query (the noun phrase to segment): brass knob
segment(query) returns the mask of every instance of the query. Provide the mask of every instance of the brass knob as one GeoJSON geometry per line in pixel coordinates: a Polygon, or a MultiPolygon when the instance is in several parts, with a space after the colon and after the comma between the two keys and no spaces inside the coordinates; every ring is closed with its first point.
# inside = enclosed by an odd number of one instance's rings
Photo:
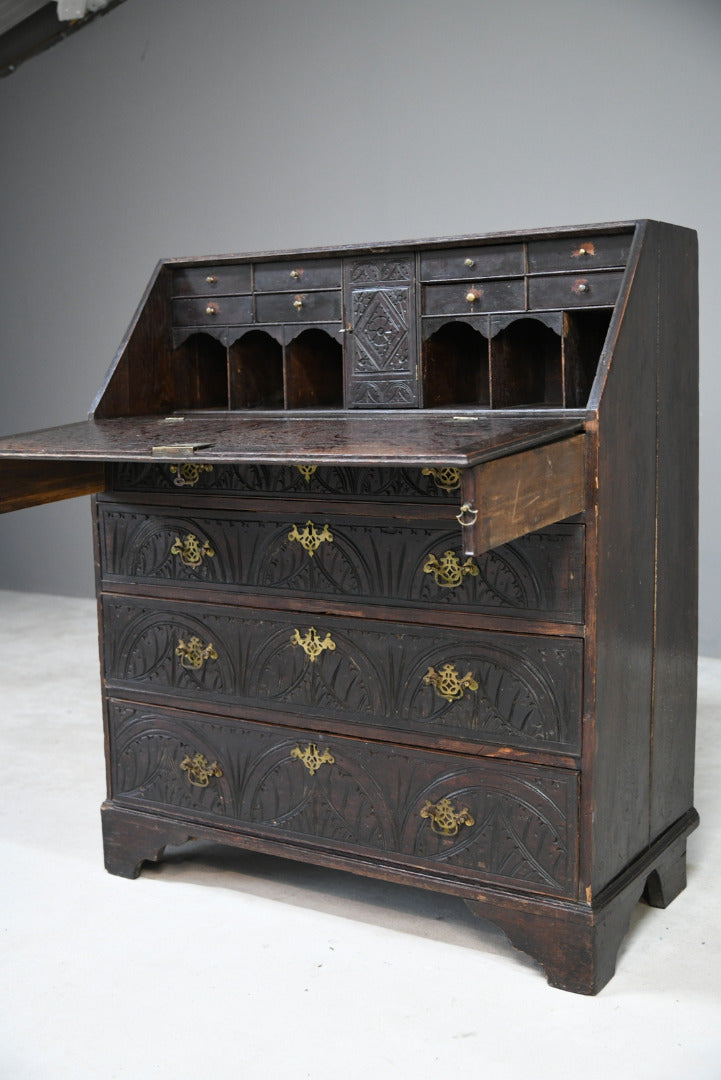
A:
{"type": "Polygon", "coordinates": [[[473,303],[480,299],[481,293],[477,290],[470,290],[466,295],[466,301],[469,303],[473,303]]]}
{"type": "Polygon", "coordinates": [[[475,266],[475,262],[476,261],[469,257],[465,259],[464,264],[467,268],[472,268],[475,266]]]}
{"type": "Polygon", "coordinates": [[[303,308],[303,300],[298,296],[293,302],[294,308],[299,311],[303,308]]]}
{"type": "Polygon", "coordinates": [[[582,256],[586,254],[586,248],[582,247],[581,246],[578,250],[577,255],[582,256]]]}
{"type": "Polygon", "coordinates": [[[301,276],[301,271],[297,269],[294,269],[290,271],[290,278],[298,280],[301,276]]]}
{"type": "Polygon", "coordinates": [[[205,309],[205,314],[208,316],[215,316],[218,312],[218,308],[214,305],[207,305],[205,309]]]}
{"type": "Polygon", "coordinates": [[[218,280],[217,276],[213,275],[208,275],[206,278],[206,283],[211,285],[216,284],[218,280]]]}
{"type": "Polygon", "coordinates": [[[589,286],[586,282],[581,282],[578,286],[578,292],[585,293],[589,291],[589,286]]]}

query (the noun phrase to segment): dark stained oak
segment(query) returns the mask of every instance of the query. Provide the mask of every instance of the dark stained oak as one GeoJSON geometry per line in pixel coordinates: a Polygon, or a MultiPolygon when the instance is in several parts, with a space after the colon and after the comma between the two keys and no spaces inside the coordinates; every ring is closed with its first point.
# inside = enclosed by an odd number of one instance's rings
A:
{"type": "Polygon", "coordinates": [[[686,885],[686,840],[698,823],[693,798],[696,650],[698,418],[697,246],[694,232],[661,222],[641,221],[521,233],[165,261],[158,265],[86,422],[0,438],[0,512],[92,492],[108,787],[102,815],[106,868],[131,878],[168,847],[197,838],[456,895],[541,964],[552,987],[594,995],[609,981],[638,899],[665,908],[686,885]]]}

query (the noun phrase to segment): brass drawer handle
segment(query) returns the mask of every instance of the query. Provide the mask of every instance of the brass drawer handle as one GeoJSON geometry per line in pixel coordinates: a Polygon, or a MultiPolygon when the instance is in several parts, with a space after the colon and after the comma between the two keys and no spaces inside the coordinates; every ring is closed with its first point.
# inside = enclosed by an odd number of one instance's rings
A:
{"type": "Polygon", "coordinates": [[[465,298],[468,303],[472,304],[476,302],[481,299],[482,295],[482,290],[476,289],[470,289],[466,294],[465,298]]]}
{"type": "Polygon", "coordinates": [[[177,535],[170,550],[171,554],[179,556],[182,563],[189,567],[195,568],[201,565],[204,558],[214,558],[215,552],[207,539],[201,545],[194,533],[188,533],[183,540],[177,535]]]}
{"type": "Polygon", "coordinates": [[[450,799],[445,798],[436,803],[427,801],[420,812],[421,818],[430,820],[431,828],[436,834],[448,837],[457,836],[461,823],[471,827],[475,824],[475,820],[466,807],[458,811],[454,809],[450,799]]]}
{"type": "Polygon", "coordinates": [[[464,261],[464,266],[467,268],[473,268],[475,265],[475,260],[469,257],[467,257],[464,261]]]}
{"type": "Polygon", "coordinates": [[[181,638],[175,650],[175,654],[180,657],[181,666],[187,670],[200,670],[208,659],[218,660],[218,654],[211,642],[204,646],[197,636],[193,636],[187,643],[181,638]]]}
{"type": "MultiPolygon", "coordinates": [[[[298,526],[294,524],[292,529],[288,535],[288,540],[292,542],[299,542],[311,558],[314,556],[315,552],[323,542],[333,542],[333,535],[326,523],[319,532],[312,520],[308,520],[302,531],[299,531],[298,526]]],[[[310,479],[306,476],[306,480],[310,479]]]]}
{"type": "Polygon", "coordinates": [[[461,505],[460,511],[456,516],[456,520],[464,527],[468,527],[472,526],[476,523],[478,516],[478,510],[472,506],[472,504],[466,502],[461,505]]]}
{"type": "Polygon", "coordinates": [[[312,777],[324,763],[331,765],[335,763],[335,759],[327,748],[326,748],[321,755],[316,744],[311,743],[302,751],[299,745],[291,751],[291,757],[300,760],[307,769],[312,777]]]}
{"type": "Polygon", "coordinates": [[[462,698],[466,689],[474,692],[478,690],[478,683],[471,672],[467,672],[462,678],[453,664],[448,662],[437,672],[431,665],[423,679],[424,684],[432,686],[437,695],[450,702],[458,700],[462,698]]]}
{"type": "Polygon", "coordinates": [[[215,316],[219,313],[219,309],[217,304],[207,304],[205,310],[206,316],[215,316]]]}
{"type": "Polygon", "coordinates": [[[330,633],[326,634],[325,638],[321,640],[320,635],[314,627],[310,627],[307,633],[302,637],[300,631],[296,628],[290,640],[292,645],[299,645],[307,655],[311,663],[314,663],[324,650],[332,651],[336,649],[336,645],[332,639],[330,633]]]}
{"type": "Polygon", "coordinates": [[[427,574],[432,573],[437,585],[444,588],[458,588],[463,582],[466,575],[474,577],[479,575],[479,568],[470,556],[462,563],[457,555],[450,549],[443,552],[440,559],[434,554],[429,555],[423,567],[423,572],[427,574]]]}
{"type": "Polygon", "coordinates": [[[296,296],[293,301],[293,305],[295,309],[299,312],[303,307],[304,299],[302,296],[296,296]]]}
{"type": "Polygon", "coordinates": [[[318,467],[317,465],[297,465],[296,467],[308,485],[312,477],[315,473],[318,467]]]}
{"type": "Polygon", "coordinates": [[[218,279],[216,275],[211,274],[206,276],[206,284],[213,285],[217,283],[218,279]]]}
{"type": "Polygon", "coordinates": [[[460,469],[452,467],[444,467],[442,468],[422,468],[422,475],[431,477],[438,488],[450,493],[460,488],[461,478],[461,473],[460,469]]]}
{"type": "Polygon", "coordinates": [[[195,486],[198,482],[203,472],[212,472],[214,467],[208,464],[181,463],[183,464],[169,466],[169,472],[174,478],[173,482],[174,486],[182,487],[186,486],[191,487],[195,486]]]}
{"type": "Polygon", "coordinates": [[[203,754],[198,752],[192,758],[188,754],[180,764],[180,769],[186,772],[187,778],[191,785],[203,788],[208,786],[211,777],[222,778],[223,774],[216,760],[210,764],[203,754]]]}

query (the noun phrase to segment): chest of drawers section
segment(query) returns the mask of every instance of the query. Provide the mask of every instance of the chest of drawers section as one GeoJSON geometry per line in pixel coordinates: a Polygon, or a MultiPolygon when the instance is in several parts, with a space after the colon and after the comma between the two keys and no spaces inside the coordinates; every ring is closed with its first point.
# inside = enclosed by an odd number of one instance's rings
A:
{"type": "Polygon", "coordinates": [[[376,494],[359,497],[360,476],[312,479],[345,492],[343,499],[310,495],[272,498],[282,480],[267,469],[266,486],[238,493],[239,476],[225,477],[226,487],[170,490],[169,473],[122,470],[117,473],[118,490],[96,498],[104,669],[112,799],[122,805],[162,807],[168,813],[317,848],[319,857],[333,845],[350,854],[370,851],[384,864],[423,868],[460,880],[515,881],[534,892],[573,896],[577,876],[576,827],[583,673],[583,523],[562,523],[475,558],[462,556],[458,526],[441,488],[421,476],[382,478],[385,491],[416,485],[415,497],[402,502],[376,494]]]}

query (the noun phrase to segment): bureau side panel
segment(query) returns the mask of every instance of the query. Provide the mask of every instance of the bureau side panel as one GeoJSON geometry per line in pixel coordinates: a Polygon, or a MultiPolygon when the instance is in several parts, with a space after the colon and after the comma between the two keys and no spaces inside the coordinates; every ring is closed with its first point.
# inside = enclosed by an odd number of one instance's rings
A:
{"type": "Polygon", "coordinates": [[[599,408],[598,421],[597,539],[595,547],[596,663],[594,751],[591,812],[593,849],[591,883],[594,894],[620,872],[647,845],[649,837],[649,754],[651,727],[653,659],[656,450],[656,360],[657,244],[647,231],[639,237],[639,254],[599,408]]]}
{"type": "Polygon", "coordinates": [[[658,511],[656,645],[652,747],[651,833],[654,838],[692,806],[693,796],[694,741],[696,712],[698,549],[698,308],[697,237],[692,231],[659,224],[656,228],[660,237],[658,347],[658,511]]]}

